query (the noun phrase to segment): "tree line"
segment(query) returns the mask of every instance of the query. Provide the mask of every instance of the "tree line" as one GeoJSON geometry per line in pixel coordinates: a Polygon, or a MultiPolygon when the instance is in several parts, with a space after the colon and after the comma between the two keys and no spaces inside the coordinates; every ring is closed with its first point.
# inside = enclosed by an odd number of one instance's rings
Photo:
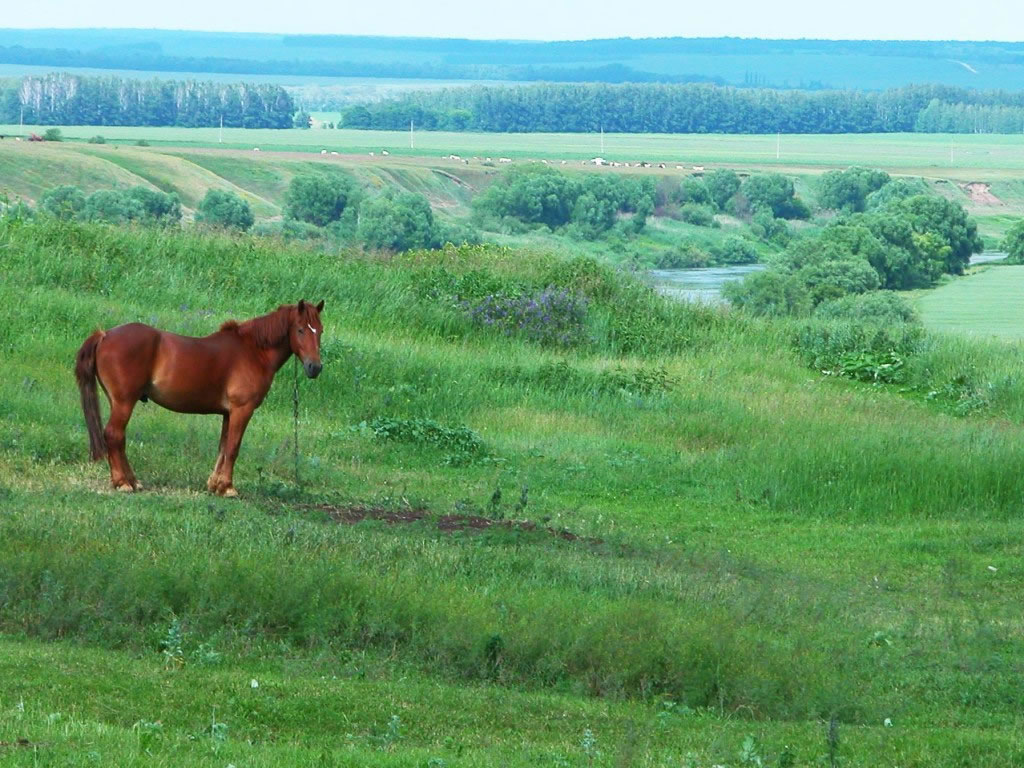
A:
{"type": "Polygon", "coordinates": [[[928,132],[1024,132],[1024,91],[980,91],[940,85],[911,86],[874,92],[850,90],[808,91],[726,87],[709,84],[561,84],[514,87],[480,86],[414,92],[380,102],[354,105],[342,111],[341,128],[407,130],[411,122],[423,130],[506,132],[592,132],[655,133],[849,133],[928,132]],[[948,113],[959,117],[938,119],[948,113]]]}
{"type": "Polygon", "coordinates": [[[266,84],[231,83],[126,79],[118,77],[73,75],[65,73],[56,73],[38,77],[25,77],[17,84],[0,90],[0,123],[10,124],[213,127],[222,124],[229,127],[260,128],[291,128],[295,107],[291,97],[281,86],[266,84]]]}

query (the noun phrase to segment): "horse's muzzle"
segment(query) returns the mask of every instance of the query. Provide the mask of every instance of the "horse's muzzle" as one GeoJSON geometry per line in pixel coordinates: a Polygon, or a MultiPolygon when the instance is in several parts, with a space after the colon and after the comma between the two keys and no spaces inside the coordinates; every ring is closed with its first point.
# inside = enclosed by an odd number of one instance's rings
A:
{"type": "Polygon", "coordinates": [[[304,370],[307,376],[312,379],[318,377],[322,370],[322,364],[318,362],[304,362],[303,365],[304,370]]]}

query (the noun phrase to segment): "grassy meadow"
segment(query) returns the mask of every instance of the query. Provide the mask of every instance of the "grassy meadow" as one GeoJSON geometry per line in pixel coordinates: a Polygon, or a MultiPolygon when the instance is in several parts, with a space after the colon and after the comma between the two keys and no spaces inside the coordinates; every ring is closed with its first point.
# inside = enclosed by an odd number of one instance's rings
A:
{"type": "Polygon", "coordinates": [[[1021,618],[1024,386],[1020,345],[930,335],[908,362],[906,387],[879,387],[824,376],[802,364],[793,327],[659,298],[641,283],[592,261],[489,246],[392,256],[311,250],[266,239],[64,223],[43,218],[0,221],[0,421],[0,757],[9,765],[741,766],[745,765],[1006,766],[1024,760],[1018,683],[1024,652],[1021,618]],[[215,454],[218,420],[139,405],[128,429],[128,455],[147,490],[130,496],[111,492],[106,466],[86,462],[86,437],[69,366],[89,331],[137,320],[195,336],[299,298],[325,299],[324,374],[299,383],[299,461],[295,464],[290,363],[249,426],[235,477],[241,500],[213,498],[203,488],[215,454]],[[535,294],[549,285],[587,297],[573,345],[544,344],[474,323],[465,303],[501,293],[535,294]],[[970,408],[961,408],[964,376],[972,380],[970,408]]]}
{"type": "Polygon", "coordinates": [[[916,301],[923,320],[927,326],[939,331],[965,333],[977,336],[1019,341],[1024,335],[1024,266],[1013,265],[986,266],[963,278],[947,282],[934,290],[923,293],[916,301]]]}
{"type": "MultiPolygon", "coordinates": [[[[338,129],[289,130],[217,128],[61,126],[62,134],[71,139],[87,139],[98,134],[117,142],[147,141],[153,145],[195,146],[268,151],[336,151],[348,154],[366,154],[386,149],[394,155],[430,157],[453,154],[464,156],[583,160],[598,156],[623,162],[642,161],[687,164],[717,163],[774,166],[846,167],[855,164],[894,170],[909,169],[985,169],[1000,173],[1024,170],[1024,136],[955,134],[743,135],[661,134],[605,134],[603,140],[596,134],[560,133],[533,133],[513,134],[415,131],[411,148],[409,132],[338,129]]],[[[5,125],[0,132],[10,136],[44,132],[48,127],[5,125]]],[[[322,120],[332,119],[332,113],[317,113],[322,120]]]]}

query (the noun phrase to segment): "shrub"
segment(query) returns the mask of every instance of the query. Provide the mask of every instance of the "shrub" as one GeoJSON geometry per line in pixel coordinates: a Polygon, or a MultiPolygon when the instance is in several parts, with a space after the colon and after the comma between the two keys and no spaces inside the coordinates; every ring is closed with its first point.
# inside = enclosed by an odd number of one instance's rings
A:
{"type": "Polygon", "coordinates": [[[48,128],[43,134],[44,141],[48,141],[59,142],[63,140],[63,136],[61,130],[58,128],[48,128]]]}
{"type": "Polygon", "coordinates": [[[1018,264],[1024,263],[1024,219],[1016,223],[1010,228],[1001,244],[1001,248],[1008,253],[1007,263],[1018,264]]]}
{"type": "Polygon", "coordinates": [[[106,144],[107,142],[105,138],[101,135],[96,135],[88,139],[88,143],[93,144],[106,144]]]}
{"type": "Polygon", "coordinates": [[[433,213],[425,197],[414,193],[387,193],[378,197],[365,200],[360,206],[357,230],[358,237],[370,247],[398,251],[420,248],[428,248],[436,245],[437,235],[433,213]]]}
{"type": "Polygon", "coordinates": [[[695,203],[685,203],[680,210],[680,218],[688,223],[698,226],[710,227],[715,225],[714,217],[712,209],[708,206],[695,203]]]}
{"type": "Polygon", "coordinates": [[[892,291],[871,291],[866,293],[851,295],[823,302],[814,311],[815,316],[824,320],[841,320],[865,322],[872,322],[882,325],[898,323],[917,323],[919,319],[916,311],[906,299],[892,291]]]}
{"type": "Polygon", "coordinates": [[[463,308],[475,324],[484,327],[492,327],[507,335],[518,335],[532,341],[547,345],[568,347],[586,341],[586,301],[563,289],[549,287],[538,293],[516,296],[490,294],[475,302],[463,302],[463,308]]]}
{"type": "Polygon", "coordinates": [[[688,177],[681,182],[677,196],[679,203],[692,203],[702,205],[706,205],[713,204],[712,196],[708,187],[702,179],[695,177],[688,177]]]}
{"type": "Polygon", "coordinates": [[[428,446],[450,452],[444,461],[448,465],[462,465],[470,463],[486,453],[484,441],[472,430],[466,426],[448,427],[429,419],[399,419],[378,417],[367,425],[372,434],[379,439],[428,446]]]}
{"type": "Polygon", "coordinates": [[[45,191],[40,198],[39,205],[40,209],[60,219],[67,220],[74,218],[85,207],[86,197],[81,189],[72,185],[61,185],[45,191]]]}
{"type": "Polygon", "coordinates": [[[756,263],[759,259],[758,251],[752,243],[740,236],[731,236],[711,249],[716,262],[720,264],[743,264],[756,263]]]}
{"type": "Polygon", "coordinates": [[[818,201],[822,208],[850,211],[864,211],[867,197],[885,186],[891,179],[884,171],[855,167],[842,171],[835,170],[826,172],[818,181],[818,201]]]}
{"type": "Polygon", "coordinates": [[[349,175],[329,175],[316,173],[298,175],[292,178],[285,199],[285,217],[323,227],[340,218],[348,205],[358,205],[359,191],[355,180],[349,175]]]}
{"type": "Polygon", "coordinates": [[[145,210],[139,201],[119,190],[96,190],[87,199],[85,205],[80,214],[81,218],[90,221],[101,221],[111,223],[125,223],[140,219],[145,215],[145,210]]]}
{"type": "Polygon", "coordinates": [[[716,169],[706,176],[704,182],[712,200],[719,210],[725,210],[728,203],[739,190],[741,186],[740,178],[734,171],[726,169],[716,169]]]}
{"type": "Polygon", "coordinates": [[[233,192],[225,190],[209,189],[200,204],[195,217],[197,222],[216,227],[230,229],[248,230],[255,221],[249,203],[233,192]]]}
{"type": "Polygon", "coordinates": [[[805,323],[798,329],[794,345],[806,365],[824,373],[892,384],[903,379],[905,361],[919,350],[924,334],[920,325],[900,324],[885,326],[872,323],[859,323],[811,320],[805,323]]]}
{"type": "Polygon", "coordinates": [[[176,224],[182,219],[182,212],[180,199],[176,192],[166,193],[141,186],[135,186],[128,191],[128,196],[139,203],[143,211],[144,217],[148,222],[163,224],[176,224]]]}

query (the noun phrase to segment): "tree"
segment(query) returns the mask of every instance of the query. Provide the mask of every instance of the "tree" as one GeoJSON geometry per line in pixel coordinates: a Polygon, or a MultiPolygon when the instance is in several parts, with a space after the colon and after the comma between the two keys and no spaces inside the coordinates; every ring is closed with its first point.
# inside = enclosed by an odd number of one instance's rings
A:
{"type": "Polygon", "coordinates": [[[128,191],[128,195],[141,205],[145,219],[152,223],[172,225],[180,222],[182,215],[180,199],[177,193],[166,193],[140,186],[135,186],[128,191]]]}
{"type": "Polygon", "coordinates": [[[88,197],[82,210],[79,215],[83,219],[89,221],[101,221],[118,224],[123,224],[143,218],[145,211],[138,199],[129,196],[119,190],[97,190],[88,197]]]}
{"type": "Polygon", "coordinates": [[[60,219],[68,220],[74,218],[84,208],[86,201],[86,196],[80,188],[72,185],[63,185],[46,190],[40,198],[39,205],[40,209],[60,219]]]}
{"type": "Polygon", "coordinates": [[[976,222],[968,216],[961,204],[933,195],[918,195],[901,201],[898,205],[899,211],[908,218],[912,229],[919,234],[932,233],[943,239],[950,249],[947,255],[943,271],[953,274],[962,274],[969,261],[972,254],[983,251],[983,242],[978,234],[976,222]]]}
{"type": "Polygon", "coordinates": [[[293,127],[301,129],[308,129],[312,127],[312,117],[308,112],[300,111],[295,116],[293,122],[293,127]]]}
{"type": "Polygon", "coordinates": [[[238,229],[244,231],[248,230],[255,221],[249,203],[233,192],[225,190],[210,189],[201,202],[197,211],[195,218],[197,222],[217,227],[238,229]]]}
{"type": "Polygon", "coordinates": [[[1024,220],[1020,220],[1010,228],[1001,244],[1001,248],[1008,253],[1007,263],[1019,264],[1024,263],[1024,220]]]}
{"type": "Polygon", "coordinates": [[[712,199],[719,209],[724,211],[729,200],[739,191],[741,184],[739,177],[734,171],[727,169],[717,169],[706,175],[704,183],[712,199]]]}
{"type": "Polygon", "coordinates": [[[805,204],[795,196],[795,190],[792,180],[778,173],[768,173],[751,176],[743,183],[741,190],[755,211],[761,209],[770,211],[774,217],[786,219],[807,219],[810,213],[805,204]]]}
{"type": "Polygon", "coordinates": [[[681,182],[678,193],[678,198],[679,202],[684,204],[689,203],[704,205],[708,204],[712,202],[712,196],[708,187],[702,179],[695,177],[688,177],[681,182]]]}
{"type": "Polygon", "coordinates": [[[856,212],[865,210],[868,195],[884,187],[890,180],[889,175],[883,171],[857,167],[852,167],[843,171],[834,170],[826,172],[818,181],[818,203],[824,208],[856,212]]]}
{"type": "Polygon", "coordinates": [[[435,222],[431,208],[425,197],[414,193],[386,193],[377,197],[364,200],[360,207],[357,234],[369,247],[398,251],[430,247],[436,244],[435,222]]]}
{"type": "Polygon", "coordinates": [[[285,199],[285,217],[313,224],[321,227],[340,219],[347,206],[358,203],[359,190],[354,179],[348,175],[329,175],[318,173],[298,175],[292,178],[285,199]]]}

